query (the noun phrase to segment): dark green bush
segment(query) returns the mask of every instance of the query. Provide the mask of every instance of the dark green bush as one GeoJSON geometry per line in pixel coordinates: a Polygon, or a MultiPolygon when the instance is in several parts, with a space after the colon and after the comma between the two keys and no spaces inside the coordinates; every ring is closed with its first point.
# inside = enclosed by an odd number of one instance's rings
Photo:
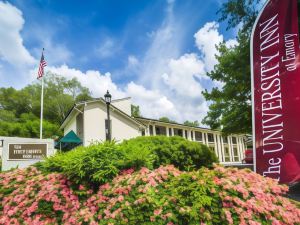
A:
{"type": "Polygon", "coordinates": [[[64,153],[60,153],[48,158],[43,162],[36,165],[42,171],[47,173],[52,172],[60,172],[64,174],[71,180],[76,183],[83,183],[90,184],[96,186],[100,184],[105,183],[109,181],[119,173],[119,169],[123,168],[123,160],[124,156],[115,143],[105,142],[101,144],[94,144],[87,147],[82,146],[75,149],[71,151],[64,153]]]}
{"type": "Polygon", "coordinates": [[[131,159],[135,157],[142,157],[145,161],[147,155],[149,158],[149,163],[153,160],[153,167],[156,168],[161,165],[165,165],[172,164],[181,170],[190,170],[193,168],[199,168],[203,166],[207,167],[211,167],[213,163],[218,161],[216,155],[205,145],[190,141],[178,136],[169,137],[163,136],[149,136],[147,137],[139,137],[121,142],[120,147],[123,152],[132,152],[134,153],[131,159]]]}
{"type": "Polygon", "coordinates": [[[77,184],[87,184],[96,187],[99,185],[110,181],[122,170],[130,168],[139,169],[142,167],[153,168],[157,168],[161,165],[165,165],[172,164],[181,170],[189,170],[199,168],[203,166],[208,167],[212,166],[212,163],[217,162],[216,156],[208,147],[195,142],[192,142],[180,137],[150,136],[152,137],[139,137],[125,141],[120,144],[111,143],[107,142],[91,145],[87,147],[82,146],[65,153],[60,153],[48,158],[43,162],[35,164],[39,169],[45,173],[58,172],[65,174],[71,180],[77,184]]]}

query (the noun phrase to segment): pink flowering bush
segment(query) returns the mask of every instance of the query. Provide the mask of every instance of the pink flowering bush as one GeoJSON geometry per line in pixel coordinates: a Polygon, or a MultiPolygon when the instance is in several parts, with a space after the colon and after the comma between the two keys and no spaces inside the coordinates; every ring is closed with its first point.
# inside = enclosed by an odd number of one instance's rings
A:
{"type": "Polygon", "coordinates": [[[261,176],[248,170],[241,170],[217,166],[212,170],[204,168],[190,172],[183,172],[170,165],[151,170],[144,167],[137,171],[132,169],[124,170],[112,180],[103,185],[95,192],[86,188],[85,186],[71,183],[64,175],[56,173],[42,175],[34,166],[21,170],[20,169],[0,174],[0,224],[107,224],[113,225],[130,224],[165,224],[169,225],[204,224],[296,224],[300,224],[300,206],[284,197],[288,187],[279,184],[274,180],[261,176]]]}
{"type": "MultiPolygon", "coordinates": [[[[85,220],[78,214],[78,210],[82,207],[79,201],[79,195],[73,192],[71,188],[71,184],[62,174],[55,174],[43,175],[34,167],[30,167],[26,169],[18,169],[10,172],[0,173],[0,199],[1,203],[0,220],[0,224],[78,224],[78,222],[85,220]]],[[[87,190],[86,195],[90,194],[92,192],[87,190]]]]}
{"type": "Polygon", "coordinates": [[[101,224],[217,224],[300,224],[300,211],[299,206],[294,205],[291,201],[283,196],[287,192],[287,187],[280,185],[274,180],[263,177],[248,170],[228,169],[218,166],[213,170],[203,168],[197,171],[189,172],[182,172],[171,166],[164,166],[152,171],[144,168],[135,173],[128,171],[124,174],[117,177],[109,184],[101,186],[97,194],[90,197],[87,201],[85,205],[94,216],[94,220],[101,224]]]}

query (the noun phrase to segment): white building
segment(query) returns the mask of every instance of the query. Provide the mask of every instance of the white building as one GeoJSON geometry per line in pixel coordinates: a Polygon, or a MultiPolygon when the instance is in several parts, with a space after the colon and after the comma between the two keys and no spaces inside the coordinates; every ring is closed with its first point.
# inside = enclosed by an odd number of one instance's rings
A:
{"type": "MultiPolygon", "coordinates": [[[[158,121],[159,120],[144,118],[135,118],[131,116],[131,98],[125,98],[112,101],[110,107],[111,133],[112,139],[119,141],[132,138],[139,136],[144,136],[161,135],[172,136],[176,135],[181,136],[189,140],[198,142],[209,146],[217,155],[221,163],[227,164],[241,163],[245,156],[244,154],[246,146],[244,142],[244,135],[237,135],[223,136],[220,131],[207,129],[208,128],[194,127],[188,126],[181,124],[158,121]]],[[[107,118],[106,103],[102,98],[75,104],[66,117],[61,126],[64,131],[64,135],[73,130],[82,141],[84,146],[86,146],[94,142],[100,142],[106,140],[106,122],[107,118]]]]}

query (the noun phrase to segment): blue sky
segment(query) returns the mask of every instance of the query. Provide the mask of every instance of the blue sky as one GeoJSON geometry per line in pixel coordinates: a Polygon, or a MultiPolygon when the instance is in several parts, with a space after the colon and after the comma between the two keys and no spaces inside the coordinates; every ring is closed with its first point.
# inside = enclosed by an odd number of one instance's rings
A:
{"type": "Polygon", "coordinates": [[[193,0],[108,0],[90,1],[68,0],[25,0],[0,1],[0,87],[6,87],[11,86],[19,89],[30,83],[35,82],[36,72],[42,48],[45,47],[45,58],[48,64],[47,70],[56,73],[69,79],[75,77],[85,86],[91,90],[94,97],[102,96],[108,88],[115,98],[130,96],[134,104],[140,105],[143,116],[158,118],[162,116],[167,116],[180,122],[187,120],[201,120],[207,111],[208,105],[201,93],[204,89],[222,85],[209,80],[205,73],[211,70],[216,63],[214,55],[218,53],[214,46],[221,41],[225,41],[230,45],[235,44],[236,30],[226,31],[226,23],[219,24],[216,13],[222,2],[221,0],[209,0],[205,1],[193,0]]]}

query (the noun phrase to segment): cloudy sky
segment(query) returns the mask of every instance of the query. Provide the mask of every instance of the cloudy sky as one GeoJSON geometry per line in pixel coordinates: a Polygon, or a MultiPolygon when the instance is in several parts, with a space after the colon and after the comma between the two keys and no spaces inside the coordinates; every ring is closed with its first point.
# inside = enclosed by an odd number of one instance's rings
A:
{"type": "Polygon", "coordinates": [[[45,69],[70,79],[76,77],[82,84],[90,89],[94,97],[102,97],[108,88],[114,98],[118,98],[130,96],[134,104],[139,105],[142,115],[146,117],[155,118],[166,116],[179,122],[187,120],[196,120],[201,121],[208,109],[208,104],[204,99],[201,93],[204,89],[210,89],[216,85],[206,76],[206,72],[210,71],[216,63],[215,54],[218,54],[214,46],[223,40],[229,45],[235,45],[236,30],[226,31],[226,23],[217,23],[218,17],[216,13],[223,0],[208,0],[204,1],[194,0],[95,0],[91,1],[69,0],[20,0],[4,1],[0,0],[0,87],[13,87],[19,89],[32,82],[36,82],[37,69],[41,53],[41,48],[45,47],[45,58],[48,65],[45,69]]]}

